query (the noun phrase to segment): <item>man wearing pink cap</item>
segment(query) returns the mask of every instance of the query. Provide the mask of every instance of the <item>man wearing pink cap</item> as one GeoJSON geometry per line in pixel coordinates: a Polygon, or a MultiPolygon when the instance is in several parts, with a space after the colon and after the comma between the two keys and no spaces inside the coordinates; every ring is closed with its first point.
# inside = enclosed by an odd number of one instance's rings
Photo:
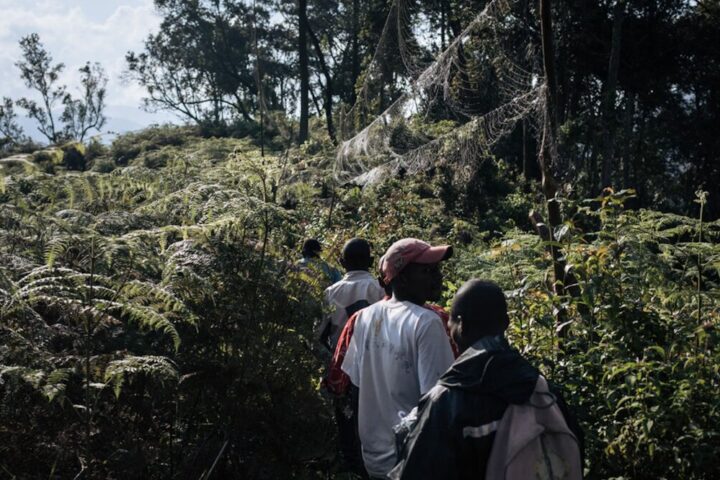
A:
{"type": "Polygon", "coordinates": [[[342,367],[354,385],[359,386],[359,434],[362,445],[363,460],[370,477],[383,479],[396,463],[395,442],[392,427],[417,405],[419,398],[433,387],[437,381],[453,362],[454,358],[446,332],[438,315],[423,306],[426,302],[439,299],[442,289],[442,275],[438,264],[452,255],[452,246],[434,247],[418,239],[408,238],[395,242],[380,260],[381,279],[392,288],[393,296],[389,301],[375,303],[358,314],[353,333],[342,367]]]}

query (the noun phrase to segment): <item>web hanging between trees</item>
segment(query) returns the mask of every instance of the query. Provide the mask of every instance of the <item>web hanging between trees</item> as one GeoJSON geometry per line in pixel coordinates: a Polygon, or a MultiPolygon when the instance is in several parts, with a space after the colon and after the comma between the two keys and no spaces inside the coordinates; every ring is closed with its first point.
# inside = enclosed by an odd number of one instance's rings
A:
{"type": "Polygon", "coordinates": [[[340,132],[344,140],[338,148],[335,161],[335,174],[338,180],[365,185],[402,171],[413,174],[443,163],[453,165],[456,172],[470,170],[480,162],[492,155],[492,148],[502,139],[511,134],[519,122],[524,121],[536,132],[541,131],[545,108],[544,82],[539,72],[541,62],[528,32],[518,31],[518,3],[502,0],[492,0],[449,45],[428,66],[423,66],[423,51],[411,27],[413,14],[408,0],[396,0],[389,13],[373,56],[365,71],[355,104],[341,119],[340,132]],[[400,62],[403,75],[394,85],[403,87],[404,92],[369,123],[365,121],[384,99],[385,91],[394,87],[387,82],[389,74],[388,61],[400,62]],[[453,121],[443,134],[432,137],[422,131],[431,117],[453,121]],[[525,34],[528,38],[525,49],[510,48],[518,43],[516,36],[525,34]],[[358,131],[351,127],[367,124],[358,131]]]}

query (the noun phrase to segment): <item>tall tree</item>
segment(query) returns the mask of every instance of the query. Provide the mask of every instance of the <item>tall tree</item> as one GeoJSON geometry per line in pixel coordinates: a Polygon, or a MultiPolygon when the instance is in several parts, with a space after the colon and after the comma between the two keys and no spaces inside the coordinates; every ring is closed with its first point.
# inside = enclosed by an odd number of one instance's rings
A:
{"type": "Polygon", "coordinates": [[[601,155],[602,160],[601,188],[612,186],[611,174],[613,167],[615,148],[615,134],[617,118],[615,105],[618,75],[620,63],[621,35],[625,14],[625,1],[619,0],[613,9],[613,20],[611,46],[607,79],[603,86],[602,110],[604,127],[602,131],[601,155]]]}
{"type": "Polygon", "coordinates": [[[81,99],[74,99],[70,94],[66,94],[62,101],[65,106],[61,119],[64,124],[64,135],[82,142],[89,130],[95,129],[100,130],[107,120],[104,114],[107,79],[104,70],[100,64],[87,62],[79,71],[81,75],[82,95],[81,99]]]}
{"type": "Polygon", "coordinates": [[[351,29],[351,55],[352,89],[351,104],[354,104],[356,100],[356,94],[355,85],[360,74],[360,62],[359,39],[359,29],[360,9],[359,0],[352,0],[351,29]]]}
{"type": "Polygon", "coordinates": [[[340,82],[343,82],[343,76],[348,79],[352,74],[346,70],[349,66],[347,62],[351,47],[349,39],[352,35],[350,23],[348,19],[348,12],[342,8],[341,2],[334,0],[318,0],[308,7],[307,19],[308,23],[307,33],[315,54],[310,57],[311,72],[314,70],[318,78],[317,85],[322,91],[324,116],[328,134],[332,141],[335,141],[335,129],[333,115],[333,109],[336,93],[336,78],[340,77],[340,82]]]}
{"type": "Polygon", "coordinates": [[[33,33],[20,39],[20,46],[23,58],[15,64],[21,70],[21,77],[27,87],[37,92],[42,100],[40,104],[34,100],[26,98],[19,99],[17,103],[20,107],[26,110],[29,117],[37,121],[39,132],[45,136],[51,143],[57,143],[62,140],[61,130],[57,129],[53,111],[58,102],[61,102],[66,95],[66,86],[58,84],[59,76],[65,67],[63,63],[54,64],[51,56],[41,42],[38,33],[33,33]]]}
{"type": "Polygon", "coordinates": [[[16,120],[17,115],[14,111],[14,103],[11,98],[3,97],[2,102],[0,105],[0,151],[8,150],[9,149],[25,140],[23,130],[16,120]]]}
{"type": "Polygon", "coordinates": [[[261,3],[252,9],[241,1],[228,1],[201,0],[190,2],[175,0],[155,0],[156,5],[163,18],[159,31],[146,39],[144,51],[140,53],[130,52],[126,55],[128,69],[126,75],[146,88],[145,106],[150,109],[163,109],[173,111],[197,123],[223,123],[237,118],[252,121],[258,108],[258,88],[255,74],[257,50],[261,51],[264,83],[273,83],[272,55],[263,51],[274,32],[269,24],[269,14],[261,3]],[[254,33],[257,37],[257,45],[253,40],[254,33]]]}
{"type": "Polygon", "coordinates": [[[309,63],[307,47],[307,33],[308,29],[307,12],[307,0],[298,0],[298,52],[299,66],[300,88],[300,112],[298,142],[303,143],[308,139],[309,135],[309,63]]]}
{"type": "Polygon", "coordinates": [[[320,69],[325,79],[324,96],[324,107],[328,134],[331,140],[335,141],[335,134],[333,122],[333,78],[324,56],[320,41],[308,23],[308,33],[314,47],[316,57],[320,66],[320,69]]]}
{"type": "MultiPolygon", "coordinates": [[[[539,0],[539,7],[543,68],[546,83],[545,94],[545,116],[543,124],[542,141],[539,154],[539,161],[541,169],[541,185],[545,197],[548,215],[549,228],[545,234],[541,234],[543,221],[532,211],[530,217],[538,231],[545,240],[550,242],[549,247],[553,261],[554,282],[553,286],[556,294],[561,297],[565,292],[565,262],[561,249],[556,244],[555,232],[562,223],[562,217],[559,201],[556,197],[558,190],[558,184],[552,172],[552,165],[557,162],[557,90],[551,4],[551,0],[539,0]]],[[[558,330],[564,325],[565,314],[561,309],[557,318],[558,330]]]]}

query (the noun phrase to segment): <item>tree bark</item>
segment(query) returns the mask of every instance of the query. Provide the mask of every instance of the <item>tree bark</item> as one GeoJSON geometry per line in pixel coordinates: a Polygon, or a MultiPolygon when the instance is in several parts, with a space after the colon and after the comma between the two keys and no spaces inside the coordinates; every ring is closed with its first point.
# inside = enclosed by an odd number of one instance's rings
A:
{"type": "Polygon", "coordinates": [[[541,34],[543,57],[543,63],[546,82],[546,107],[549,123],[550,133],[554,142],[556,138],[557,128],[557,83],[555,69],[555,55],[554,51],[550,0],[540,0],[541,34]]]}
{"type": "Polygon", "coordinates": [[[255,77],[258,99],[260,119],[260,135],[261,157],[265,156],[265,144],[264,136],[265,130],[264,126],[265,118],[265,109],[264,88],[262,80],[262,76],[260,58],[257,35],[257,25],[256,18],[257,12],[255,0],[253,0],[252,35],[255,63],[255,77]]]}
{"type": "Polygon", "coordinates": [[[446,49],[446,26],[447,22],[446,7],[446,2],[442,1],[444,2],[440,2],[440,33],[441,41],[440,50],[443,51],[446,49]]]}
{"type": "Polygon", "coordinates": [[[333,83],[331,75],[323,54],[319,40],[309,24],[308,23],[307,30],[309,35],[315,49],[316,55],[320,64],[321,70],[325,79],[325,96],[324,107],[328,134],[334,144],[336,142],[335,131],[333,121],[332,111],[333,93],[333,83]]]}
{"type": "Polygon", "coordinates": [[[522,168],[523,174],[525,181],[529,181],[532,176],[531,169],[532,169],[530,157],[528,150],[528,146],[527,123],[524,118],[521,123],[522,127],[522,168]]]}
{"type": "Polygon", "coordinates": [[[309,122],[309,74],[307,44],[307,0],[298,0],[299,37],[298,38],[299,45],[298,51],[299,55],[300,83],[300,117],[298,138],[298,142],[302,144],[308,139],[309,135],[308,120],[309,122]]]}
{"type": "Polygon", "coordinates": [[[356,87],[357,80],[360,74],[360,60],[358,39],[359,35],[359,0],[353,0],[352,7],[352,28],[351,51],[352,77],[352,84],[351,105],[355,104],[357,100],[356,87]]]}
{"type": "MultiPolygon", "coordinates": [[[[466,69],[466,62],[464,50],[462,41],[460,42],[457,51],[457,61],[459,73],[458,75],[461,86],[459,94],[460,102],[467,101],[475,104],[476,98],[466,98],[472,95],[472,90],[469,78],[466,69]]],[[[448,1],[445,5],[445,13],[447,24],[452,34],[453,38],[457,38],[462,33],[463,29],[459,19],[455,14],[450,3],[448,1]]]]}
{"type": "MultiPolygon", "coordinates": [[[[625,151],[622,157],[622,169],[623,183],[622,188],[627,188],[632,187],[631,182],[630,170],[631,168],[631,161],[629,157],[631,156],[631,144],[626,138],[626,146],[625,151]]],[[[632,133],[635,119],[636,101],[635,95],[630,95],[626,103],[626,109],[624,117],[624,131],[632,133]]]]}
{"type": "MultiPolygon", "coordinates": [[[[545,97],[545,117],[542,140],[539,157],[539,161],[541,169],[541,183],[547,206],[549,226],[549,249],[552,255],[554,279],[553,288],[556,295],[561,296],[565,294],[564,278],[565,276],[562,250],[555,243],[555,231],[562,223],[562,217],[558,200],[556,196],[558,189],[557,183],[551,171],[551,164],[558,160],[553,158],[557,150],[555,147],[557,127],[557,90],[555,70],[550,0],[540,0],[539,4],[543,62],[546,82],[545,97]]],[[[566,312],[562,309],[557,312],[556,324],[558,328],[558,334],[560,338],[566,336],[566,330],[559,328],[566,324],[566,312]]]]}
{"type": "Polygon", "coordinates": [[[625,2],[619,1],[613,9],[613,21],[611,47],[607,79],[604,86],[603,98],[602,159],[601,189],[612,186],[612,173],[614,160],[616,121],[616,112],[615,105],[620,56],[622,26],[625,15],[625,2]]]}
{"type": "MultiPolygon", "coordinates": [[[[310,88],[309,91],[310,96],[314,105],[318,116],[321,117],[323,113],[323,111],[318,100],[313,88],[310,88]]],[[[320,88],[322,89],[322,85],[318,79],[318,83],[320,84],[320,88]]]]}

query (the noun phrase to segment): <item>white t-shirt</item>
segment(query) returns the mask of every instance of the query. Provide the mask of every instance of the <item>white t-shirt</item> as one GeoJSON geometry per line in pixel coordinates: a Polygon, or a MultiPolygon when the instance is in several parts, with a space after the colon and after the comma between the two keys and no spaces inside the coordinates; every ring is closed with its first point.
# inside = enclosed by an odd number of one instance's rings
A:
{"type": "Polygon", "coordinates": [[[333,331],[329,338],[332,348],[336,345],[343,328],[349,317],[347,309],[352,309],[353,313],[359,309],[377,302],[383,299],[385,292],[375,277],[367,271],[355,270],[346,273],[342,279],[329,287],[325,291],[325,302],[330,311],[330,315],[321,323],[318,334],[322,333],[328,322],[332,323],[333,331]]]}
{"type": "Polygon", "coordinates": [[[343,371],[348,374],[353,384],[359,387],[359,432],[365,466],[371,476],[385,476],[393,467],[396,460],[393,426],[416,406],[421,396],[432,388],[441,375],[450,367],[454,360],[448,336],[438,315],[433,311],[407,301],[399,301],[393,297],[387,301],[377,303],[361,311],[355,323],[353,335],[342,366],[343,371]]]}

